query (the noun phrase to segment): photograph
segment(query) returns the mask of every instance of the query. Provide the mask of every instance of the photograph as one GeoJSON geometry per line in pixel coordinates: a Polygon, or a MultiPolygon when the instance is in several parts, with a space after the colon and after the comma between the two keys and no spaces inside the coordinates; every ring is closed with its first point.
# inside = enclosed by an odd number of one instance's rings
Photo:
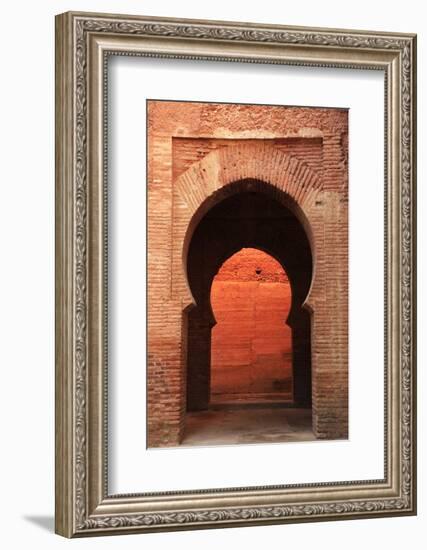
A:
{"type": "Polygon", "coordinates": [[[148,447],[191,446],[297,442],[321,439],[346,439],[348,435],[348,109],[334,108],[172,101],[149,99],[147,105],[148,182],[147,189],[148,258],[147,267],[148,314],[147,323],[148,343],[147,398],[148,447]]]}
{"type": "Polygon", "coordinates": [[[55,239],[55,532],[65,537],[78,537],[414,515],[416,511],[416,227],[416,34],[381,26],[379,31],[307,26],[76,11],[59,14],[55,19],[55,239]]]}

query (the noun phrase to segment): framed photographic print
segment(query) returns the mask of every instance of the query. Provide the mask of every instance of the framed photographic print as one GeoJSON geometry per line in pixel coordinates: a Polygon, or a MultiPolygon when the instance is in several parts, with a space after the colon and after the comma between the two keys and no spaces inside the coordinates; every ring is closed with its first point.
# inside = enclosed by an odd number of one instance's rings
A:
{"type": "Polygon", "coordinates": [[[410,34],[305,28],[70,12],[56,17],[56,532],[67,537],[416,514],[415,342],[415,137],[416,37],[410,34]]]}

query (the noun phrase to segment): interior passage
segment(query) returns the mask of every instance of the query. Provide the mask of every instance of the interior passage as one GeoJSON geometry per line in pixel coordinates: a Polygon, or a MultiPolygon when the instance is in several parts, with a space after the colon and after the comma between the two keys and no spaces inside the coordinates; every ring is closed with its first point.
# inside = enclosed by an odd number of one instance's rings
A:
{"type": "Polygon", "coordinates": [[[250,248],[242,248],[223,264],[214,278],[211,289],[211,304],[216,323],[212,330],[211,359],[211,404],[245,402],[293,401],[292,348],[292,330],[286,323],[291,305],[291,288],[285,271],[279,262],[261,250],[250,248]]]}

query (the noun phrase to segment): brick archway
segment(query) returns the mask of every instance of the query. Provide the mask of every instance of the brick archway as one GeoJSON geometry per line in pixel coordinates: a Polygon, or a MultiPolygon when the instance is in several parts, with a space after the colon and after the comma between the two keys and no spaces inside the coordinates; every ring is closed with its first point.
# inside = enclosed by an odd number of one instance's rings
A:
{"type": "MultiPolygon", "coordinates": [[[[186,262],[189,244],[195,228],[204,215],[216,204],[223,199],[248,188],[248,180],[252,190],[267,193],[290,209],[303,225],[311,245],[314,262],[318,261],[317,255],[322,254],[324,237],[320,229],[323,218],[323,209],[319,208],[318,196],[322,191],[320,178],[309,166],[294,156],[283,153],[272,145],[261,142],[234,145],[214,151],[192,166],[176,180],[173,193],[174,213],[174,220],[180,223],[174,223],[173,272],[177,274],[173,282],[173,294],[190,304],[194,302],[186,277],[186,262]],[[183,269],[179,270],[179,262],[183,269]]],[[[306,301],[307,307],[312,308],[312,303],[316,298],[315,278],[306,301]]]]}
{"type": "Polygon", "coordinates": [[[205,214],[218,202],[247,189],[268,194],[291,210],[303,226],[311,245],[314,264],[312,283],[305,304],[311,314],[312,368],[312,396],[313,430],[317,438],[334,438],[347,437],[348,324],[347,315],[348,278],[347,273],[348,252],[347,247],[347,205],[346,186],[323,185],[324,174],[316,172],[296,156],[289,155],[261,139],[218,148],[193,164],[174,181],[172,193],[172,237],[170,255],[170,297],[165,303],[164,327],[151,327],[157,332],[150,340],[148,408],[149,445],[179,444],[184,432],[186,407],[186,318],[184,311],[194,303],[187,279],[186,266],[188,250],[194,230],[205,214]],[[161,353],[157,352],[156,338],[162,338],[161,353]]]}

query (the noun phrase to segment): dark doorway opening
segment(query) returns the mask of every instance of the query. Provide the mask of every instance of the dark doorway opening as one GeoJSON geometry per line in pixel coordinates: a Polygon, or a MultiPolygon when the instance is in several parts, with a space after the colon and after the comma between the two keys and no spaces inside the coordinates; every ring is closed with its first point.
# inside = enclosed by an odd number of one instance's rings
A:
{"type": "MultiPolygon", "coordinates": [[[[239,182],[239,192],[217,202],[201,219],[194,231],[188,248],[187,263],[188,281],[196,304],[186,311],[187,397],[187,412],[212,411],[227,405],[233,407],[282,407],[287,409],[288,418],[292,415],[289,408],[304,409],[305,419],[311,406],[311,368],[310,313],[302,306],[310,288],[312,276],[312,258],[310,245],[304,228],[291,207],[270,194],[271,186],[265,184],[265,193],[259,190],[264,188],[257,182],[256,191],[252,191],[253,181],[239,182]],[[274,308],[262,308],[262,303],[254,315],[259,327],[254,336],[260,336],[259,349],[247,363],[252,366],[252,385],[249,376],[239,387],[238,380],[244,380],[230,364],[223,361],[218,370],[221,355],[239,362],[239,353],[244,354],[245,350],[233,351],[231,341],[239,337],[231,319],[221,328],[223,320],[217,298],[215,277],[220,275],[222,267],[250,248],[274,263],[277,279],[286,279],[289,290],[287,299],[284,293],[274,308]],[[283,352],[282,367],[287,361],[288,377],[279,375],[280,368],[278,357],[283,352]],[[280,321],[268,336],[268,325],[273,317],[280,321]],[[217,341],[223,339],[222,352],[217,341]],[[268,370],[272,376],[263,376],[268,370]],[[233,375],[236,386],[233,393],[233,375]],[[262,353],[263,346],[269,353],[262,353]]],[[[263,277],[263,265],[249,265],[252,260],[247,257],[246,268],[253,271],[254,281],[263,277]]],[[[247,338],[241,345],[248,352],[249,346],[247,338]]],[[[242,329],[242,322],[252,322],[236,319],[242,329]]],[[[223,280],[223,290],[227,286],[223,280]]],[[[227,308],[227,296],[224,303],[227,308]]]]}

